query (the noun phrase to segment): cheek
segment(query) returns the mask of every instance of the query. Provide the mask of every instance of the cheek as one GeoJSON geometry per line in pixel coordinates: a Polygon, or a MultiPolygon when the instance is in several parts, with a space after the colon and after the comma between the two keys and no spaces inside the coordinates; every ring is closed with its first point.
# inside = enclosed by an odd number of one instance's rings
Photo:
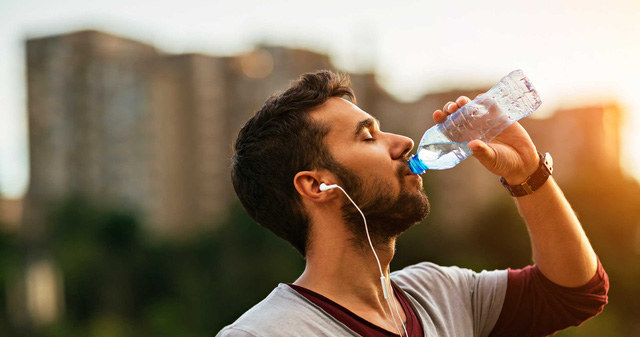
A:
{"type": "Polygon", "coordinates": [[[334,154],[334,158],[339,162],[353,170],[361,172],[366,171],[382,171],[386,170],[394,164],[388,152],[377,149],[371,146],[369,147],[355,146],[353,147],[346,147],[337,150],[334,154]]]}
{"type": "Polygon", "coordinates": [[[365,173],[365,178],[369,183],[370,186],[379,191],[382,191],[388,193],[397,194],[403,187],[404,182],[398,175],[396,166],[381,164],[372,166],[369,171],[365,173]]]}
{"type": "Polygon", "coordinates": [[[393,160],[389,151],[386,147],[379,145],[373,145],[367,148],[362,148],[358,151],[357,149],[353,151],[354,156],[357,156],[367,161],[370,165],[374,165],[379,166],[382,168],[390,167],[394,165],[394,160],[393,160]]]}
{"type": "Polygon", "coordinates": [[[397,181],[398,173],[398,163],[392,159],[388,149],[382,146],[378,146],[365,143],[366,147],[361,144],[356,144],[353,146],[344,145],[341,147],[335,148],[334,157],[339,163],[366,181],[388,181],[391,179],[397,181]]]}
{"type": "Polygon", "coordinates": [[[374,151],[369,158],[368,168],[373,172],[382,177],[390,177],[397,178],[398,163],[392,159],[388,151],[383,151],[374,151]]]}

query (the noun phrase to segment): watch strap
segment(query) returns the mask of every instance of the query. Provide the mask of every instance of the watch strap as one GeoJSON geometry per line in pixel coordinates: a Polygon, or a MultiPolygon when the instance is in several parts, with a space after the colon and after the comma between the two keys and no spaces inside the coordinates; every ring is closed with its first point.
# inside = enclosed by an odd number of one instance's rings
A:
{"type": "Polygon", "coordinates": [[[499,178],[502,184],[509,192],[512,196],[517,197],[523,196],[531,194],[542,186],[547,181],[549,176],[551,176],[553,169],[552,159],[549,153],[543,154],[539,152],[538,153],[540,160],[538,167],[535,172],[526,179],[523,183],[516,185],[509,185],[504,177],[499,178]]]}

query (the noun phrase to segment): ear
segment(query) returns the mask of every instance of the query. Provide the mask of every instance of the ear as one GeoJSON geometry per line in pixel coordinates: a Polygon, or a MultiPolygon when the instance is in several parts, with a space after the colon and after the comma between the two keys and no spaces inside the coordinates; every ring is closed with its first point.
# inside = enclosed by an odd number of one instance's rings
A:
{"type": "Polygon", "coordinates": [[[331,191],[320,191],[320,184],[324,182],[328,185],[335,180],[334,178],[325,172],[311,171],[299,171],[294,178],[294,186],[302,198],[308,199],[320,202],[334,197],[335,193],[328,193],[331,191]]]}

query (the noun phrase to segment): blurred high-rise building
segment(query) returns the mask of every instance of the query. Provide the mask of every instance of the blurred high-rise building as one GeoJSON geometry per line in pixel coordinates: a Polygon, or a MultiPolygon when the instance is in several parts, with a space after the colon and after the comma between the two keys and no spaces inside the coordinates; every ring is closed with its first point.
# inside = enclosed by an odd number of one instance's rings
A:
{"type": "Polygon", "coordinates": [[[184,233],[201,225],[213,223],[224,215],[233,194],[229,177],[231,144],[241,125],[263,102],[268,95],[286,86],[288,81],[304,72],[332,68],[327,56],[307,51],[276,47],[262,48],[238,57],[215,57],[198,54],[167,55],[146,44],[97,31],[83,31],[62,35],[27,40],[28,97],[30,160],[31,171],[25,223],[30,235],[38,236],[45,225],[45,216],[53,202],[72,194],[79,194],[140,212],[146,225],[156,232],[184,233]]]}
{"type": "Polygon", "coordinates": [[[159,55],[153,47],[123,38],[89,31],[65,35],[27,40],[27,67],[30,168],[30,184],[28,188],[25,223],[29,232],[35,235],[41,231],[50,204],[72,193],[78,193],[124,204],[137,203],[144,208],[152,199],[153,193],[148,163],[153,159],[149,150],[150,82],[154,61],[159,55]]]}
{"type": "Polygon", "coordinates": [[[621,175],[621,132],[623,113],[621,106],[612,102],[602,104],[558,110],[551,117],[543,119],[526,119],[522,122],[539,149],[553,154],[557,168],[553,173],[557,180],[567,182],[577,178],[585,178],[597,175],[604,177],[621,175]]]}

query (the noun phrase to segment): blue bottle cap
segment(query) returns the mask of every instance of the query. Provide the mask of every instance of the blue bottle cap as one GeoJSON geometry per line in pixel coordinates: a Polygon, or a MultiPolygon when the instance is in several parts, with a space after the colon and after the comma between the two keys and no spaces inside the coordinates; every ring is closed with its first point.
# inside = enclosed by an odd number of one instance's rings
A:
{"type": "Polygon", "coordinates": [[[409,167],[412,172],[416,174],[421,174],[425,172],[428,168],[418,157],[416,154],[412,155],[408,161],[409,167]]]}

